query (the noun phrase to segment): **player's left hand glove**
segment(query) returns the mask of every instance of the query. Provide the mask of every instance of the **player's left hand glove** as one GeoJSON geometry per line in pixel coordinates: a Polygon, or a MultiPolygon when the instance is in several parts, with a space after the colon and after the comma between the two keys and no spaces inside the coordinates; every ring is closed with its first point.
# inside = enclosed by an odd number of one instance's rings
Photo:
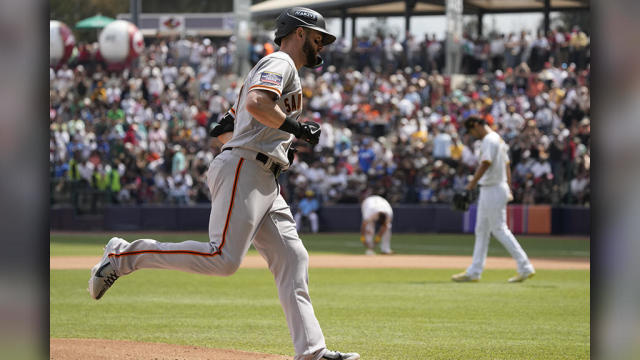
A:
{"type": "Polygon", "coordinates": [[[360,239],[361,243],[363,243],[363,245],[366,241],[365,236],[361,236],[360,239]]]}
{"type": "Polygon", "coordinates": [[[287,157],[289,162],[290,167],[291,166],[294,160],[295,154],[297,151],[298,150],[294,147],[292,146],[288,149],[287,153],[287,157]]]}
{"type": "Polygon", "coordinates": [[[467,211],[471,202],[471,197],[469,191],[466,190],[461,192],[454,194],[453,198],[453,202],[452,204],[454,209],[460,211],[467,211]]]}
{"type": "Polygon", "coordinates": [[[217,137],[227,132],[233,132],[234,128],[234,118],[232,114],[228,111],[219,122],[211,127],[209,134],[212,137],[217,137]]]}
{"type": "Polygon", "coordinates": [[[380,243],[381,239],[381,236],[380,235],[376,235],[374,239],[375,243],[380,243]]]}

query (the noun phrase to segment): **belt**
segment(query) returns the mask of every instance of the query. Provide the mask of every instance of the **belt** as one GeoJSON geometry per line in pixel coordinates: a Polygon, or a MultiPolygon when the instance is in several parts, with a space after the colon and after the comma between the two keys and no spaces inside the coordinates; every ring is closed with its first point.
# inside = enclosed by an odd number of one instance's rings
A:
{"type": "MultiPolygon", "coordinates": [[[[282,171],[283,167],[272,161],[270,165],[271,166],[268,166],[268,170],[272,172],[276,178],[278,178],[282,171]]],[[[255,159],[260,162],[266,166],[268,165],[270,158],[265,154],[263,153],[258,152],[256,155],[255,159]]],[[[233,147],[227,147],[222,150],[222,152],[234,149],[233,147]]]]}

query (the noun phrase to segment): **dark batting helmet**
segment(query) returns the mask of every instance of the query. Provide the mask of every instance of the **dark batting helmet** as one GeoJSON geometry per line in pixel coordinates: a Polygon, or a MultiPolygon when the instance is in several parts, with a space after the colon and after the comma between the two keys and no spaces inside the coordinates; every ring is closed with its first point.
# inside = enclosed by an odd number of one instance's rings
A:
{"type": "Polygon", "coordinates": [[[278,45],[281,43],[281,39],[290,33],[298,27],[302,27],[318,31],[323,35],[322,45],[325,46],[333,43],[336,39],[336,37],[327,31],[325,21],[322,15],[315,11],[304,7],[294,7],[286,10],[281,13],[276,20],[276,29],[274,42],[278,45]]]}

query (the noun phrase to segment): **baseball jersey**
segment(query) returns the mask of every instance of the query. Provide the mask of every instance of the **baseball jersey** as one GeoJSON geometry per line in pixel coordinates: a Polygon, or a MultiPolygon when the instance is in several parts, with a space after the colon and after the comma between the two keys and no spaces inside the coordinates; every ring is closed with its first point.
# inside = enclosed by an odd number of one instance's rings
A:
{"type": "Polygon", "coordinates": [[[297,119],[302,111],[302,89],[298,72],[293,61],[288,54],[278,51],[262,58],[248,74],[232,112],[235,117],[235,125],[232,138],[224,145],[222,149],[231,147],[244,148],[265,154],[284,167],[288,166],[287,152],[294,138],[292,134],[273,128],[264,125],[254,118],[246,109],[246,100],[248,92],[255,90],[262,90],[274,93],[277,97],[276,102],[279,108],[289,117],[297,119]]]}
{"type": "Polygon", "coordinates": [[[393,214],[392,208],[388,201],[381,197],[376,195],[374,195],[365,199],[362,204],[361,209],[364,222],[372,222],[377,221],[379,212],[382,212],[386,214],[388,218],[387,221],[391,221],[393,214]]]}
{"type": "Polygon", "coordinates": [[[479,184],[483,186],[489,186],[501,184],[507,181],[506,170],[505,163],[509,162],[508,153],[508,146],[496,132],[490,131],[482,140],[480,152],[480,162],[489,161],[492,163],[479,181],[479,184]]]}

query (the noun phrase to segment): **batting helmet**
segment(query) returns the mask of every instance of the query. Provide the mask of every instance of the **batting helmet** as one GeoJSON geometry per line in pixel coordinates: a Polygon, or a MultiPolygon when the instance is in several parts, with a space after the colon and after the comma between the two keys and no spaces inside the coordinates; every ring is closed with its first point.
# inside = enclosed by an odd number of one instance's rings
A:
{"type": "Polygon", "coordinates": [[[315,11],[304,7],[294,7],[286,10],[281,13],[276,20],[276,29],[274,42],[279,46],[281,42],[281,39],[290,33],[298,27],[302,27],[315,30],[319,32],[323,35],[322,45],[325,46],[333,43],[336,39],[336,37],[327,31],[325,21],[322,15],[315,11]]]}

